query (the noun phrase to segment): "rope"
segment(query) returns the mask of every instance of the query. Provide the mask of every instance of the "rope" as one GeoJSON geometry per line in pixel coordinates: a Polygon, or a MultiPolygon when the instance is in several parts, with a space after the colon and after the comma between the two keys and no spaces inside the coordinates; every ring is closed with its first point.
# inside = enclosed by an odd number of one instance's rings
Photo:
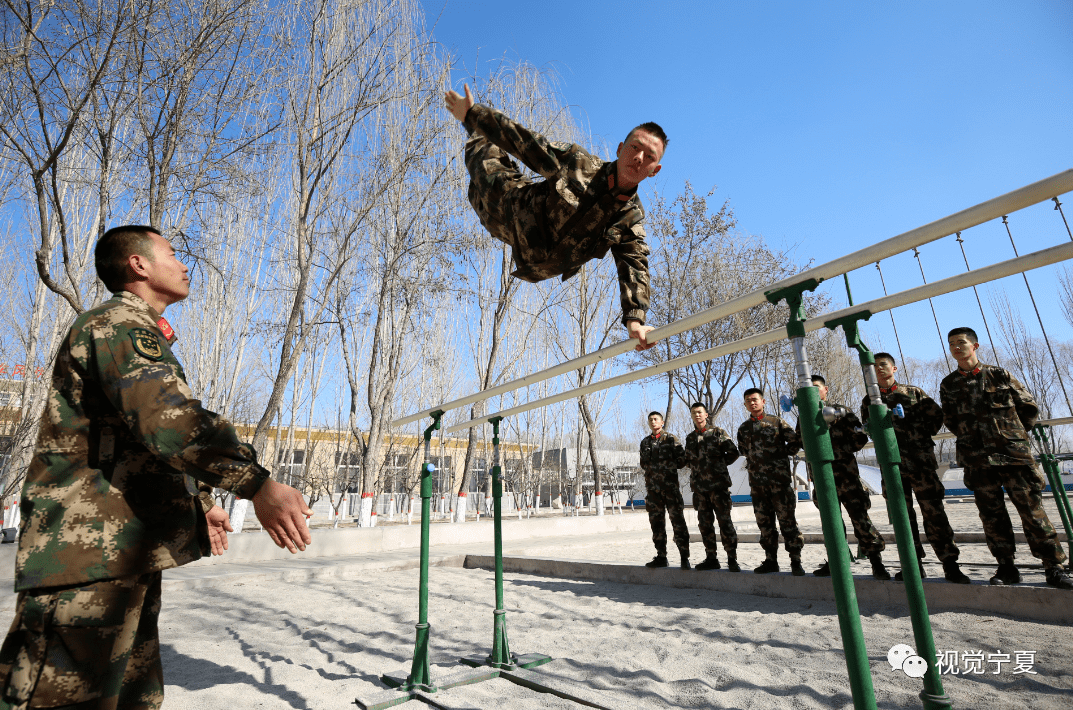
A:
{"type": "MultiPolygon", "coordinates": [[[[1040,326],[1049,353],[1061,388],[1068,408],[1071,414],[1073,414],[1073,405],[1071,405],[1070,400],[1061,372],[1059,368],[1045,328],[1037,306],[1026,274],[1021,272],[1040,326]]],[[[1008,215],[1003,215],[1002,221],[1006,229],[1016,256],[1019,256],[1012,234],[1008,224],[1008,215]]]]}
{"type": "MultiPolygon", "coordinates": [[[[998,355],[998,351],[995,346],[993,340],[979,294],[976,286],[972,286],[977,301],[991,347],[991,351],[997,364],[1001,367],[1002,366],[998,355]]],[[[964,241],[959,230],[956,234],[956,241],[959,243],[967,271],[972,271],[968,261],[964,246],[964,241]]]]}
{"type": "MultiPolygon", "coordinates": [[[[947,341],[943,339],[942,332],[938,322],[937,315],[933,305],[933,301],[930,297],[928,300],[932,313],[938,336],[943,354],[949,369],[950,365],[949,355],[947,345],[947,341]]],[[[922,266],[922,262],[918,247],[913,247],[914,255],[918,263],[922,278],[925,284],[928,283],[922,266]]]]}
{"type": "Polygon", "coordinates": [[[1059,200],[1057,196],[1052,198],[1055,204],[1054,210],[1059,211],[1063,221],[1067,230],[1067,233],[1070,237],[1071,241],[1073,241],[1073,231],[1070,230],[1069,224],[1065,217],[1064,212],[1061,208],[1062,203],[1059,200]]]}
{"type": "MultiPolygon", "coordinates": [[[[896,343],[898,348],[900,360],[906,370],[906,377],[912,380],[910,371],[901,346],[900,339],[893,315],[893,309],[889,312],[896,339],[896,343]]],[[[877,260],[875,265],[879,273],[885,296],[889,296],[880,264],[877,260]]]]}

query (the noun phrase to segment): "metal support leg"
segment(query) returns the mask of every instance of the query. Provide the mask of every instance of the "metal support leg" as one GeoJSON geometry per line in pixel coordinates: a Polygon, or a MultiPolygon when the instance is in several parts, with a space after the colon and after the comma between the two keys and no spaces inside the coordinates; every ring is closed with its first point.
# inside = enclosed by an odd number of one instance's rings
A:
{"type": "Polygon", "coordinates": [[[1070,504],[1063,484],[1057,460],[1050,448],[1050,441],[1045,425],[1036,425],[1033,429],[1033,434],[1040,443],[1044,453],[1041,457],[1041,463],[1050,483],[1057,508],[1067,536],[1067,563],[1073,567],[1073,514],[1071,514],[1070,504]]]}
{"type": "Polygon", "coordinates": [[[822,417],[817,388],[812,384],[810,368],[804,343],[804,322],[806,318],[802,304],[802,291],[814,289],[818,281],[767,293],[768,300],[774,303],[786,299],[791,315],[787,330],[793,350],[798,389],[795,401],[798,407],[801,432],[807,459],[811,467],[817,490],[817,496],[839,622],[855,710],[876,710],[876,700],[850,565],[849,550],[843,530],[832,466],[834,456],[827,424],[822,417]]]}
{"type": "Polygon", "coordinates": [[[871,314],[866,311],[824,324],[833,330],[842,325],[848,345],[858,351],[870,404],[868,429],[874,444],[887,493],[888,513],[894,528],[904,584],[909,605],[917,654],[927,662],[927,670],[923,679],[924,690],[919,695],[926,710],[936,710],[952,707],[952,702],[945,693],[936,664],[936,650],[919,569],[919,563],[912,537],[900,473],[900,456],[891,416],[881,399],[873,354],[861,341],[859,333],[859,320],[869,318],[871,314]]]}

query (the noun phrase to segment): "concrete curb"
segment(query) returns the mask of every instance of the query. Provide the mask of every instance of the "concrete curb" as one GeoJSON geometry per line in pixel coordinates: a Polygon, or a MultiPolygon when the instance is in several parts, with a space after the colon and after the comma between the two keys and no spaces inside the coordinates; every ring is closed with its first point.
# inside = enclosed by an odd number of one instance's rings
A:
{"type": "MultiPolygon", "coordinates": [[[[761,575],[742,573],[685,571],[673,568],[649,569],[638,565],[505,556],[503,562],[504,572],[570,579],[653,585],[676,588],[697,589],[778,598],[834,601],[833,589],[829,580],[812,576],[794,577],[788,573],[761,575]]],[[[1040,585],[1023,584],[1009,587],[980,584],[961,585],[926,579],[923,584],[929,611],[933,613],[945,611],[973,611],[1053,623],[1073,623],[1073,593],[1040,585]]],[[[859,607],[889,612],[892,607],[908,607],[903,585],[893,582],[883,582],[862,576],[855,576],[855,586],[859,607]]],[[[489,555],[466,555],[465,568],[494,569],[494,557],[489,555]]]]}

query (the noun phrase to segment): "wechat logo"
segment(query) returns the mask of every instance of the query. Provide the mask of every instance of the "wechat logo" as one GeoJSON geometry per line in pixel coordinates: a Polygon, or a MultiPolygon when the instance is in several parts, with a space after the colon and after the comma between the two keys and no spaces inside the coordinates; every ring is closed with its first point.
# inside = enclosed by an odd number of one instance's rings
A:
{"type": "Polygon", "coordinates": [[[893,670],[902,670],[907,676],[915,678],[921,678],[926,674],[927,668],[927,662],[921,657],[916,654],[913,648],[905,644],[899,644],[894,646],[888,651],[887,658],[888,662],[893,670]]]}

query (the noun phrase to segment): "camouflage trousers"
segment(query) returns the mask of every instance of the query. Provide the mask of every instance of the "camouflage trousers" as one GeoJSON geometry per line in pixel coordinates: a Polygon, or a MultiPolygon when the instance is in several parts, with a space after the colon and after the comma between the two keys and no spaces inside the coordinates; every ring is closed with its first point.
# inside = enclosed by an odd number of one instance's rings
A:
{"type": "Polygon", "coordinates": [[[798,527],[795,516],[797,500],[797,494],[789,480],[756,479],[750,474],[750,491],[756,521],[760,531],[760,544],[769,559],[775,559],[778,547],[778,532],[776,528],[776,518],[783,537],[785,548],[792,560],[799,560],[804,544],[804,538],[798,527]]]}
{"type": "Polygon", "coordinates": [[[1060,566],[1066,558],[1055,529],[1042,506],[1043,480],[1034,466],[1016,465],[1012,466],[994,466],[982,471],[965,471],[966,486],[971,482],[989,550],[999,562],[1012,562],[1015,557],[1015,542],[1012,522],[1005,503],[1004,488],[1019,514],[1032,555],[1043,562],[1045,567],[1060,566]]]}
{"type": "Polygon", "coordinates": [[[468,190],[468,198],[485,229],[495,238],[514,247],[519,230],[512,228],[515,223],[514,204],[511,193],[534,183],[520,171],[518,166],[505,151],[481,136],[472,136],[466,142],[464,152],[466,166],[471,178],[468,190]]]}
{"type": "Polygon", "coordinates": [[[0,683],[3,689],[0,710],[46,707],[85,710],[155,710],[162,705],[164,685],[160,659],[157,622],[160,610],[161,572],[101,581],[81,586],[24,591],[18,595],[15,619],[0,651],[0,683]]]}
{"type": "Polygon", "coordinates": [[[646,495],[645,504],[652,532],[652,539],[658,555],[667,556],[667,539],[665,513],[669,515],[673,532],[673,536],[676,546],[686,559],[689,555],[689,534],[684,515],[684,503],[680,489],[660,490],[649,489],[646,495]]]}
{"type": "Polygon", "coordinates": [[[739,540],[731,517],[732,503],[729,490],[693,491],[693,507],[697,512],[700,531],[707,556],[716,558],[718,550],[713,520],[718,519],[722,543],[728,558],[736,558],[736,548],[739,540]]]}
{"type": "MultiPolygon", "coordinates": [[[[926,555],[921,539],[916,515],[913,505],[913,494],[915,493],[923,521],[926,538],[933,548],[938,559],[942,561],[959,559],[959,550],[954,541],[954,532],[947,516],[943,501],[945,489],[934,468],[914,464],[903,460],[900,466],[903,491],[914,544],[919,559],[923,560],[926,555]]],[[[883,497],[887,498],[886,485],[883,481],[883,497]]]]}
{"type": "MultiPolygon", "coordinates": [[[[871,506],[870,499],[862,484],[858,473],[840,467],[835,461],[832,465],[834,472],[834,478],[838,500],[846,510],[852,522],[856,538],[863,552],[868,555],[879,553],[886,549],[882,536],[872,522],[868,512],[871,506]]],[[[819,490],[815,489],[814,504],[818,509],[820,500],[819,490]]],[[[845,524],[843,520],[844,535],[846,533],[845,524]]]]}

